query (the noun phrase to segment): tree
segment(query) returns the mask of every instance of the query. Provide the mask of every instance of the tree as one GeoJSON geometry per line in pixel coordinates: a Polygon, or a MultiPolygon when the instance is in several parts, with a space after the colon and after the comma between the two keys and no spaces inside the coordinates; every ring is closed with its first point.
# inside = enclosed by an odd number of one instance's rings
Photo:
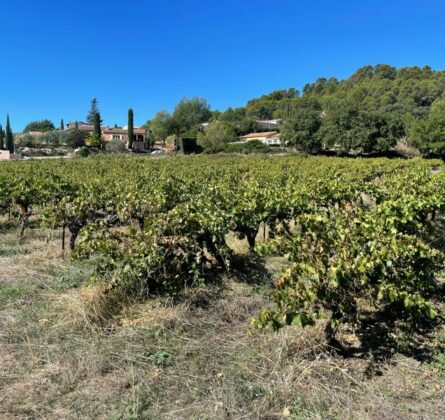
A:
{"type": "Polygon", "coordinates": [[[384,114],[376,111],[370,111],[360,108],[355,104],[346,104],[329,110],[323,119],[319,132],[320,139],[324,147],[330,147],[345,153],[355,149],[361,149],[364,153],[386,151],[397,142],[396,134],[392,130],[384,114]]]}
{"type": "Polygon", "coordinates": [[[133,148],[134,138],[134,114],[132,109],[130,108],[128,111],[128,148],[131,149],[133,148]]]}
{"type": "Polygon", "coordinates": [[[4,141],[5,134],[2,126],[0,123],[0,150],[4,150],[5,146],[4,141]]]}
{"type": "Polygon", "coordinates": [[[434,102],[429,113],[428,117],[423,119],[419,118],[414,119],[410,125],[408,130],[410,139],[417,148],[424,154],[434,154],[445,155],[445,100],[439,99],[434,102]]]}
{"type": "Polygon", "coordinates": [[[261,127],[258,122],[252,119],[246,117],[234,125],[234,127],[238,136],[240,136],[254,132],[260,131],[261,127]]]}
{"type": "Polygon", "coordinates": [[[165,144],[165,140],[172,132],[172,118],[170,114],[165,110],[163,110],[156,113],[155,117],[145,125],[149,132],[151,138],[153,142],[157,141],[165,144]]]}
{"type": "Polygon", "coordinates": [[[9,115],[7,115],[6,130],[6,147],[12,155],[14,153],[15,149],[14,141],[14,137],[12,132],[10,124],[9,115]]]}
{"type": "Polygon", "coordinates": [[[93,127],[94,125],[94,130],[93,132],[95,137],[100,139],[101,137],[102,132],[101,131],[101,121],[100,114],[101,113],[97,112],[94,114],[93,127]]]}
{"type": "Polygon", "coordinates": [[[64,121],[62,117],[60,125],[60,129],[63,131],[65,128],[64,121]]]}
{"type": "Polygon", "coordinates": [[[202,98],[194,98],[190,99],[182,99],[176,106],[172,116],[172,120],[171,131],[178,136],[192,129],[199,129],[201,124],[208,121],[212,114],[210,110],[210,107],[206,100],[202,98]]]}
{"type": "Polygon", "coordinates": [[[54,130],[45,133],[37,138],[37,139],[40,143],[45,144],[50,147],[58,147],[68,143],[68,134],[64,131],[58,130],[54,130]]]}
{"type": "Polygon", "coordinates": [[[237,137],[235,131],[231,125],[225,122],[220,122],[216,121],[209,124],[204,132],[199,134],[198,139],[198,144],[204,148],[204,152],[209,153],[215,153],[223,151],[226,144],[237,140],[237,137]]]}
{"type": "Polygon", "coordinates": [[[125,151],[126,147],[124,143],[121,140],[117,139],[112,139],[111,141],[106,144],[105,149],[109,152],[118,153],[116,152],[121,152],[125,151]]]}
{"type": "Polygon", "coordinates": [[[41,146],[42,144],[42,137],[46,136],[45,135],[39,136],[38,140],[35,136],[34,136],[29,133],[25,133],[18,137],[18,138],[16,142],[16,146],[18,146],[21,148],[37,148],[41,146]]]}
{"type": "Polygon", "coordinates": [[[321,141],[318,135],[318,131],[321,125],[321,120],[320,111],[308,109],[303,109],[293,117],[284,122],[281,131],[281,136],[283,141],[287,145],[295,146],[298,150],[309,153],[316,153],[320,151],[322,147],[321,141]]]}
{"type": "Polygon", "coordinates": [[[246,109],[244,108],[233,108],[229,107],[225,112],[221,113],[219,120],[229,122],[234,124],[239,122],[246,118],[246,109]]]}
{"type": "Polygon", "coordinates": [[[74,128],[76,129],[70,130],[68,132],[67,139],[67,143],[70,147],[75,148],[77,148],[85,146],[85,141],[88,134],[84,131],[74,128]]]}
{"type": "MultiPolygon", "coordinates": [[[[87,122],[91,125],[95,124],[94,123],[94,119],[96,114],[100,114],[100,112],[98,106],[98,102],[96,98],[93,98],[91,102],[91,107],[89,112],[86,118],[87,122]]],[[[102,123],[102,120],[100,120],[100,123],[102,123]]]]}
{"type": "Polygon", "coordinates": [[[53,123],[49,120],[47,119],[43,119],[45,120],[38,121],[34,121],[27,124],[23,131],[24,133],[36,131],[34,132],[45,132],[50,131],[55,129],[55,127],[53,123]]]}

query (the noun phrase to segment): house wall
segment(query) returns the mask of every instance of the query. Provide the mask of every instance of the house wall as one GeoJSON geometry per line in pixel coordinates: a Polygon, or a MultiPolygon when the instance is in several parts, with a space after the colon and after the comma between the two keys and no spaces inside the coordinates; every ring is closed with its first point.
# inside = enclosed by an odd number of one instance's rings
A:
{"type": "Polygon", "coordinates": [[[9,154],[11,153],[7,150],[0,150],[0,160],[19,160],[21,159],[21,155],[17,154],[9,154]]]}
{"type": "MultiPolygon", "coordinates": [[[[128,144],[128,135],[126,134],[121,134],[105,133],[101,135],[104,142],[108,142],[112,140],[113,140],[114,136],[119,136],[119,140],[123,141],[127,146],[128,144]]],[[[145,135],[139,134],[135,134],[135,138],[141,140],[135,140],[133,144],[133,149],[139,150],[143,150],[144,149],[145,141],[145,135]]]]}

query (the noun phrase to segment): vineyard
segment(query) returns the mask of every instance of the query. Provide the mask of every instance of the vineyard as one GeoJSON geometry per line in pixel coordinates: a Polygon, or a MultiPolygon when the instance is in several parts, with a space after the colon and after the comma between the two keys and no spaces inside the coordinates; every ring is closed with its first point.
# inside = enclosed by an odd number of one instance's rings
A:
{"type": "Polygon", "coordinates": [[[93,267],[91,278],[83,285],[99,289],[105,306],[97,323],[103,326],[135,302],[144,302],[159,296],[177,299],[184,290],[212,288],[220,279],[243,270],[253,261],[277,257],[287,262],[275,277],[263,307],[253,314],[251,329],[286,330],[285,326],[322,328],[327,348],[344,355],[371,350],[378,351],[390,341],[393,350],[415,334],[428,335],[440,328],[443,315],[443,294],[445,203],[445,173],[441,160],[348,159],[319,157],[235,157],[219,156],[153,159],[129,157],[107,157],[53,161],[5,162],[0,167],[0,231],[12,225],[18,241],[24,244],[33,231],[56,233],[57,258],[63,261],[87,262],[93,267]],[[243,253],[232,244],[244,243],[243,253]],[[345,339],[348,334],[356,337],[353,341],[345,339]]]}

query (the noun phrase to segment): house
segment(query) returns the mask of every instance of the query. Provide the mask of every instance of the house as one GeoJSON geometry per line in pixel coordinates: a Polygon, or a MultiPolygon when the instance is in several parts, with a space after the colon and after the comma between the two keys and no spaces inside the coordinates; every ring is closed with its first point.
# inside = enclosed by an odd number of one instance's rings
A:
{"type": "MultiPolygon", "coordinates": [[[[105,127],[102,127],[102,135],[101,137],[104,142],[107,143],[112,140],[117,139],[123,141],[128,146],[128,129],[121,129],[105,127]]],[[[134,128],[134,135],[133,150],[144,150],[146,138],[146,129],[134,128]]]]}
{"type": "Polygon", "coordinates": [[[277,146],[281,145],[280,133],[276,131],[268,131],[270,132],[265,132],[251,133],[240,137],[240,141],[246,142],[249,141],[256,140],[260,141],[265,144],[270,145],[277,146]]]}
{"type": "Polygon", "coordinates": [[[271,120],[258,120],[256,121],[260,127],[262,129],[277,130],[281,124],[282,123],[282,119],[273,119],[271,120]]]}
{"type": "MultiPolygon", "coordinates": [[[[106,143],[110,142],[112,140],[117,139],[122,141],[128,146],[128,131],[127,127],[123,128],[111,128],[108,126],[101,126],[101,140],[106,143]]],[[[134,137],[133,150],[143,150],[145,146],[146,136],[146,129],[134,128],[134,137]]],[[[77,127],[79,130],[87,132],[92,134],[94,131],[94,126],[90,124],[82,122],[78,122],[77,127]]],[[[66,126],[66,131],[72,130],[76,128],[76,123],[68,123],[66,126]]]]}
{"type": "Polygon", "coordinates": [[[67,131],[71,130],[76,128],[76,124],[78,129],[84,131],[92,132],[95,130],[94,129],[93,125],[86,122],[78,121],[76,122],[70,122],[66,124],[65,129],[67,131]]]}

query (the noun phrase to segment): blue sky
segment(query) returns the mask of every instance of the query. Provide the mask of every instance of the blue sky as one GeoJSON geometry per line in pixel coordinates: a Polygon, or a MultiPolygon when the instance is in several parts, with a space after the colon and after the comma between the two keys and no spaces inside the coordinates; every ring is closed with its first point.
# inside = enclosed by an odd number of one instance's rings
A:
{"type": "Polygon", "coordinates": [[[385,63],[400,66],[429,64],[433,69],[445,69],[445,2],[437,0],[334,0],[129,0],[125,1],[79,0],[0,0],[2,54],[0,58],[0,120],[3,124],[9,112],[14,131],[20,131],[28,121],[47,118],[58,124],[62,116],[66,121],[85,118],[91,98],[97,97],[105,124],[125,124],[127,108],[134,107],[136,124],[142,124],[161,108],[171,110],[182,97],[204,96],[214,108],[223,110],[229,106],[242,106],[248,100],[276,89],[302,86],[318,77],[346,77],[363,65],[385,63]]]}

